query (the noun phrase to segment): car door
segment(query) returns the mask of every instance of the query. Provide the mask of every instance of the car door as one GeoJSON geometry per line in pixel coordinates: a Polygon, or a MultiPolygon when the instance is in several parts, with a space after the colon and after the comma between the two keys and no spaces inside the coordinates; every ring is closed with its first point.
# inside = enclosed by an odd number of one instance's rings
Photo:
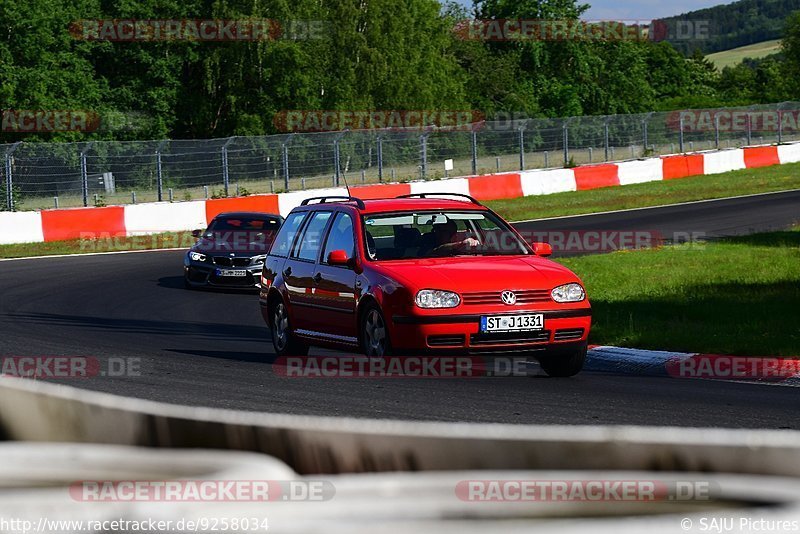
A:
{"type": "MultiPolygon", "coordinates": [[[[318,322],[313,304],[314,277],[317,260],[320,254],[325,231],[332,216],[332,211],[315,211],[309,216],[284,265],[282,273],[289,300],[290,316],[294,329],[314,332],[319,331],[318,322]]],[[[299,332],[305,334],[308,332],[299,332]]]]}
{"type": "Polygon", "coordinates": [[[351,265],[333,265],[328,261],[332,251],[344,251],[349,259],[353,259],[355,252],[354,220],[349,213],[342,211],[336,213],[328,229],[321,256],[313,277],[314,288],[313,293],[313,301],[320,330],[328,337],[340,341],[356,343],[356,297],[355,292],[356,274],[351,265]]]}

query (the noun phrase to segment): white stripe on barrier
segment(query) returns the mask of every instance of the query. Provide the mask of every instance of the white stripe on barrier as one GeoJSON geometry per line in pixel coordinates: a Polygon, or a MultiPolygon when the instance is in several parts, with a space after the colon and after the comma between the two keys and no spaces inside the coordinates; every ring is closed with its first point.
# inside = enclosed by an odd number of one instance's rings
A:
{"type": "Polygon", "coordinates": [[[470,195],[468,179],[462,178],[458,179],[435,180],[412,182],[410,184],[412,194],[429,193],[456,193],[470,195]]]}
{"type": "Polygon", "coordinates": [[[206,219],[206,201],[189,201],[191,202],[168,203],[168,202],[131,205],[125,207],[124,211],[126,235],[143,235],[155,233],[184,231],[205,228],[207,224],[206,219]]]}
{"type": "Polygon", "coordinates": [[[621,185],[628,185],[632,184],[663,180],[663,161],[659,158],[654,158],[645,160],[629,161],[618,163],[618,178],[621,185]]]}
{"type": "Polygon", "coordinates": [[[0,212],[0,244],[31,243],[44,241],[41,212],[26,212],[0,212]]]}
{"type": "Polygon", "coordinates": [[[303,200],[311,197],[332,196],[348,196],[348,192],[346,188],[340,187],[338,188],[332,188],[308,190],[288,193],[282,193],[278,195],[278,202],[280,215],[286,217],[292,209],[300,205],[303,200]]]}
{"type": "Polygon", "coordinates": [[[549,170],[539,170],[522,172],[520,177],[523,196],[540,195],[544,195],[561,192],[576,191],[577,189],[574,172],[570,169],[553,169],[549,170]]]}
{"type": "Polygon", "coordinates": [[[777,146],[778,152],[779,160],[781,164],[790,163],[800,162],[800,143],[795,143],[797,144],[781,145],[777,146]]]}
{"type": "Polygon", "coordinates": [[[743,149],[735,149],[733,150],[725,150],[717,152],[707,152],[703,153],[704,167],[704,175],[709,175],[744,169],[746,168],[743,149]]]}

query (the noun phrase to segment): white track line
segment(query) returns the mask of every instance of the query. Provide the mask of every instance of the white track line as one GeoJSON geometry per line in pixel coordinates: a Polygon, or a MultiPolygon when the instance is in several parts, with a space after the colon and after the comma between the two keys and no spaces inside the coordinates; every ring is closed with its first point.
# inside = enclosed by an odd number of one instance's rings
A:
{"type": "Polygon", "coordinates": [[[82,253],[68,254],[48,255],[28,257],[12,258],[8,258],[0,259],[0,262],[4,262],[26,260],[31,260],[51,258],[83,257],[90,256],[97,256],[123,254],[172,251],[188,250],[187,248],[181,247],[175,248],[164,248],[154,249],[132,250],[101,252],[82,253]]]}
{"type": "Polygon", "coordinates": [[[722,201],[746,198],[758,197],[783,193],[800,192],[800,189],[785,190],[728,197],[691,201],[669,204],[606,211],[544,218],[512,221],[512,224],[555,220],[571,218],[586,217],[611,214],[673,207],[722,201]]]}

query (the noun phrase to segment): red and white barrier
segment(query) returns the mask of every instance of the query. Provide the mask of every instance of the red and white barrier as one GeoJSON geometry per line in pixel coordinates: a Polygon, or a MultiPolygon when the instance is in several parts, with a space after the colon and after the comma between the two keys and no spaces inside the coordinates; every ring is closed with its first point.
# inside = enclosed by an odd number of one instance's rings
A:
{"type": "MultiPolygon", "coordinates": [[[[760,146],[583,166],[567,169],[536,170],[436,180],[351,187],[353,194],[363,199],[390,198],[405,194],[439,192],[468,194],[482,201],[515,198],[682,178],[690,176],[715,174],[736,170],[800,162],[800,143],[775,146],[760,146]]],[[[254,211],[286,215],[309,196],[347,195],[345,187],[323,189],[232,198],[170,203],[155,203],[97,208],[84,208],[7,213],[0,213],[0,244],[55,241],[81,238],[86,236],[133,235],[183,231],[202,228],[219,213],[234,211],[254,211]]]]}

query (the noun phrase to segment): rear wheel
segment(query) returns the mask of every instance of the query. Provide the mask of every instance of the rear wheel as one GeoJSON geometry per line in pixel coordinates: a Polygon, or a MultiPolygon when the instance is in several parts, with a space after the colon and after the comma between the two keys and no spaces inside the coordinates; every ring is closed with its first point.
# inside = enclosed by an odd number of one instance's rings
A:
{"type": "Polygon", "coordinates": [[[538,357],[542,369],[550,376],[555,377],[570,377],[579,373],[583,368],[587,353],[587,345],[583,344],[579,348],[568,351],[560,351],[538,357]]]}
{"type": "Polygon", "coordinates": [[[277,356],[304,356],[308,354],[309,347],[304,343],[296,339],[292,332],[289,320],[288,310],[283,302],[279,302],[274,306],[272,310],[270,323],[272,332],[272,342],[277,356]]]}
{"type": "Polygon", "coordinates": [[[360,339],[362,352],[370,357],[383,357],[389,355],[391,351],[386,323],[378,306],[371,303],[361,316],[360,333],[360,339]]]}

